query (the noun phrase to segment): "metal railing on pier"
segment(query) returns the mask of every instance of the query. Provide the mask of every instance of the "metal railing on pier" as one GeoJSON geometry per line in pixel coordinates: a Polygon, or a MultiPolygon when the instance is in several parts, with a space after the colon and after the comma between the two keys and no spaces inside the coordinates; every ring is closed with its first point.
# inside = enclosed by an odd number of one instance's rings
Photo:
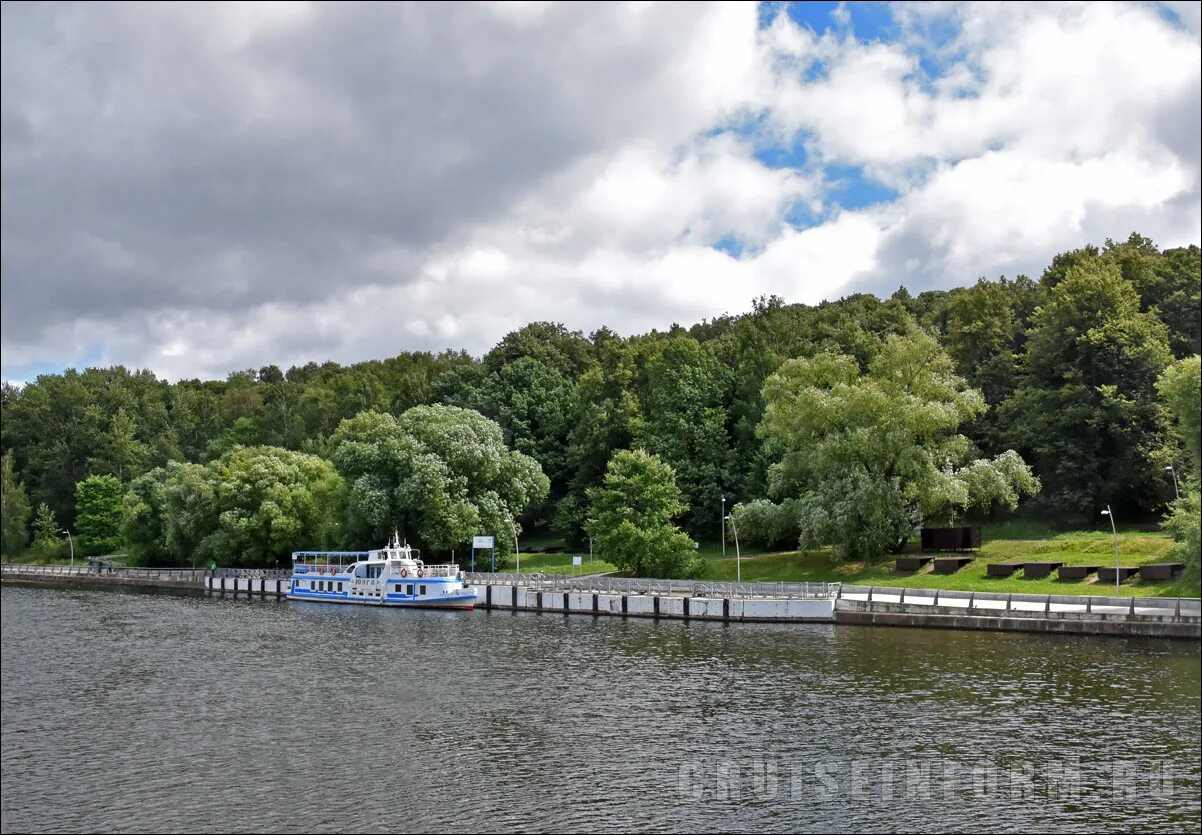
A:
{"type": "Polygon", "coordinates": [[[743,583],[671,579],[619,578],[606,576],[576,577],[561,575],[469,572],[465,574],[467,583],[471,585],[519,585],[543,591],[593,592],[631,595],[635,594],[708,598],[828,599],[837,596],[840,583],[743,583]]]}
{"type": "Polygon", "coordinates": [[[262,569],[240,568],[218,568],[211,571],[211,576],[219,578],[225,577],[232,578],[255,579],[289,579],[292,575],[291,569],[262,569]]]}
{"type": "Polygon", "coordinates": [[[1202,619],[1202,601],[1197,598],[1168,598],[1125,596],[1098,596],[958,591],[927,588],[843,585],[838,596],[840,600],[919,607],[940,607],[961,609],[975,612],[984,610],[1017,613],[1074,613],[1083,614],[1167,617],[1175,619],[1202,619]]]}
{"type": "Polygon", "coordinates": [[[209,570],[201,568],[160,568],[93,566],[83,565],[76,566],[4,563],[0,565],[0,573],[54,576],[76,576],[101,575],[145,579],[186,580],[208,576],[209,570]]]}

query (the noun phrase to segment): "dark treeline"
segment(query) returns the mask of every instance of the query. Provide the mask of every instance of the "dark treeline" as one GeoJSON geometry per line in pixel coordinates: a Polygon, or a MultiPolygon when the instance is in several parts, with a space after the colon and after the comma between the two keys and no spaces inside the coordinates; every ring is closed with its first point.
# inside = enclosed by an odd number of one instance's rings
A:
{"type": "Polygon", "coordinates": [[[479,360],[463,352],[411,352],[346,366],[331,362],[281,369],[274,365],[233,373],[224,381],[184,380],[174,384],[120,366],[42,375],[26,386],[4,385],[2,440],[34,507],[45,501],[62,526],[74,524],[77,483],[91,475],[110,474],[124,484],[170,461],[209,463],[236,447],[262,445],[321,454],[341,422],[369,409],[399,416],[415,405],[444,404],[474,409],[499,423],[508,446],[537,460],[550,482],[549,494],[521,520],[527,531],[553,531],[578,544],[583,536],[587,489],[599,485],[614,450],[642,447],[673,467],[688,510],[682,525],[697,537],[715,538],[722,494],[728,505],[765,497],[768,460],[758,428],[764,409],[762,384],[785,360],[830,351],[851,355],[866,366],[887,336],[924,328],[935,335],[963,377],[982,392],[990,409],[966,431],[983,456],[1016,449],[1039,477],[1044,489],[1025,504],[1025,512],[1068,524],[1093,518],[1108,503],[1126,519],[1158,515],[1174,494],[1164,466],[1187,467],[1155,383],[1170,361],[1200,352],[1200,262],[1198,246],[1160,251],[1151,241],[1134,234],[1128,241],[1059,254],[1039,278],[980,280],[974,286],[911,295],[903,287],[886,300],[861,294],[812,307],[761,297],[748,313],[623,339],[606,328],[586,336],[555,324],[534,323],[509,334],[479,360]]]}

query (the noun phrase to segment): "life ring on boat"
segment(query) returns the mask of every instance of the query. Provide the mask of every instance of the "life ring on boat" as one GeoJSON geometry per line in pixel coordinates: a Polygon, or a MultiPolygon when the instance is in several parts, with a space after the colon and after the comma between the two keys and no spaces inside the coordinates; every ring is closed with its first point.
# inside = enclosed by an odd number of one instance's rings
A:
{"type": "Polygon", "coordinates": [[[418,568],[417,571],[417,576],[420,578],[424,578],[426,573],[424,568],[418,568]]]}
{"type": "Polygon", "coordinates": [[[404,578],[408,576],[408,572],[406,568],[402,568],[400,572],[400,577],[404,578]]]}

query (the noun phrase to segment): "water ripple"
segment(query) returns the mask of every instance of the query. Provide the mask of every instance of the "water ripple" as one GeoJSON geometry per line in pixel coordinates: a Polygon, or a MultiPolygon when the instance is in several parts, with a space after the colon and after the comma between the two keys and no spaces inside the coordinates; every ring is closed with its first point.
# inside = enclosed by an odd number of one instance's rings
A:
{"type": "Polygon", "coordinates": [[[1199,829],[1201,665],[1198,643],[800,625],[691,623],[502,613],[403,612],[318,604],[299,605],[3,587],[1,824],[4,831],[244,832],[732,831],[1091,831],[1108,828],[1199,829]]]}

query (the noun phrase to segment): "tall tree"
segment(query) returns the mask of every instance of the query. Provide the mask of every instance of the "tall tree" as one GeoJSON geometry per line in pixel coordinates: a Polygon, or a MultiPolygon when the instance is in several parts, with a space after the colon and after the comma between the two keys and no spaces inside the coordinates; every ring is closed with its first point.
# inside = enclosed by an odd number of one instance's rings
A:
{"type": "Polygon", "coordinates": [[[369,411],[342,422],[330,440],[330,455],[349,487],[348,518],[350,539],[363,544],[384,539],[395,527],[425,548],[442,551],[464,546],[475,535],[495,535],[499,552],[508,555],[521,528],[517,520],[526,507],[544,498],[549,482],[534,459],[506,447],[499,425],[476,412],[449,406],[421,406],[409,410],[399,417],[369,411]]]}
{"type": "Polygon", "coordinates": [[[0,553],[7,555],[15,555],[24,550],[29,540],[28,533],[28,522],[31,510],[28,498],[24,486],[16,474],[13,455],[10,449],[0,460],[0,553]]]}
{"type": "Polygon", "coordinates": [[[1185,474],[1185,493],[1174,501],[1166,526],[1173,532],[1179,554],[1195,574],[1202,566],[1202,449],[1202,360],[1196,355],[1178,361],[1164,372],[1158,382],[1158,389],[1167,402],[1175,417],[1177,427],[1189,458],[1189,468],[1185,474]]]}
{"type": "Polygon", "coordinates": [[[132,484],[125,498],[122,532],[140,559],[195,564],[216,560],[225,565],[243,566],[286,565],[291,551],[331,546],[341,537],[337,527],[342,511],[344,485],[331,463],[313,455],[270,447],[236,447],[208,465],[172,464],[147,474],[132,484]]]}
{"type": "Polygon", "coordinates": [[[1141,311],[1138,291],[1123,276],[1113,259],[1084,255],[1066,269],[1049,291],[1048,301],[1035,312],[1023,364],[1023,383],[998,409],[999,444],[1011,445],[1033,464],[1045,487],[1038,504],[1062,519],[1093,518],[1098,507],[1109,504],[1130,511],[1158,507],[1168,497],[1160,474],[1172,451],[1166,446],[1165,413],[1155,394],[1155,381],[1170,359],[1165,325],[1151,312],[1141,311]]]}
{"type": "Polygon", "coordinates": [[[33,550],[43,556],[56,556],[63,551],[64,542],[58,522],[53,511],[47,503],[43,502],[38,505],[33,524],[33,550]]]}
{"type": "Polygon", "coordinates": [[[83,480],[76,487],[76,527],[81,551],[89,555],[117,553],[123,544],[121,532],[124,493],[125,489],[119,479],[110,475],[95,475],[83,480]]]}
{"type": "Polygon", "coordinates": [[[641,414],[637,398],[631,388],[637,369],[634,351],[625,341],[609,330],[601,329],[591,336],[599,365],[583,373],[575,384],[566,459],[571,476],[565,497],[558,502],[555,526],[572,545],[583,545],[587,535],[584,530],[588,505],[587,489],[600,485],[613,451],[629,446],[633,430],[641,414]]]}
{"type": "Polygon", "coordinates": [[[590,508],[586,529],[594,544],[596,555],[639,577],[690,577],[699,573],[701,564],[695,553],[691,539],[672,522],[685,510],[672,468],[656,457],[641,450],[623,450],[614,454],[608,466],[602,486],[589,489],[590,508]]]}
{"type": "Polygon", "coordinates": [[[686,526],[697,535],[718,528],[719,497],[725,489],[728,448],[724,402],[730,383],[727,372],[710,350],[689,336],[677,336],[660,343],[646,366],[641,382],[642,418],[635,426],[634,443],[659,457],[673,469],[688,510],[686,526]]]}
{"type": "Polygon", "coordinates": [[[795,499],[802,547],[833,545],[835,559],[869,559],[898,548],[924,520],[997,502],[1013,506],[1021,494],[1038,490],[1038,484],[1016,453],[1009,452],[991,461],[978,461],[967,439],[956,431],[985,409],[982,395],[952,371],[952,362],[933,337],[919,330],[906,337],[891,336],[864,375],[853,356],[825,353],[814,358],[789,361],[765,383],[766,410],[762,430],[771,451],[779,457],[769,472],[770,490],[777,499],[795,499]]]}

